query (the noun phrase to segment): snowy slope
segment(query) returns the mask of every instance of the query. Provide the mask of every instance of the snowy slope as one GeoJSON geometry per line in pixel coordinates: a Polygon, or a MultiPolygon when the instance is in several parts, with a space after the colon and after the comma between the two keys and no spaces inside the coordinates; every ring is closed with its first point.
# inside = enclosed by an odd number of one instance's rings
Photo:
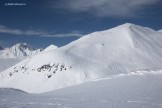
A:
{"type": "Polygon", "coordinates": [[[52,44],[52,45],[49,46],[42,51],[48,51],[53,50],[58,48],[58,47],[52,44]]]}
{"type": "Polygon", "coordinates": [[[162,71],[157,71],[153,72],[143,72],[133,73],[128,75],[124,75],[108,79],[104,79],[96,81],[92,81],[82,84],[57,90],[47,93],[35,95],[25,93],[19,90],[9,89],[0,89],[0,108],[10,108],[12,107],[17,108],[21,108],[25,107],[30,108],[161,108],[162,106],[162,92],[161,94],[162,88],[162,71]]]}
{"type": "Polygon", "coordinates": [[[63,47],[59,48],[55,50],[51,50],[47,52],[43,52],[25,60],[9,69],[3,72],[0,77],[0,87],[10,87],[20,89],[32,93],[38,93],[45,92],[65,87],[91,80],[114,76],[121,74],[125,74],[136,71],[143,70],[153,70],[162,69],[162,37],[160,33],[147,27],[143,27],[132,24],[127,23],[111,29],[99,32],[95,32],[87,35],[63,47]]]}
{"type": "Polygon", "coordinates": [[[134,74],[124,75],[113,78],[95,81],[93,81],[79,85],[65,88],[50,92],[51,93],[45,93],[44,96],[48,97],[55,98],[55,102],[59,103],[61,107],[76,108],[161,108],[162,106],[162,96],[161,92],[162,88],[162,71],[157,71],[155,72],[151,72],[147,73],[143,72],[139,72],[138,74],[134,74]]]}
{"type": "Polygon", "coordinates": [[[11,67],[16,64],[22,60],[24,59],[18,58],[0,58],[0,73],[6,69],[10,68],[11,67]]]}

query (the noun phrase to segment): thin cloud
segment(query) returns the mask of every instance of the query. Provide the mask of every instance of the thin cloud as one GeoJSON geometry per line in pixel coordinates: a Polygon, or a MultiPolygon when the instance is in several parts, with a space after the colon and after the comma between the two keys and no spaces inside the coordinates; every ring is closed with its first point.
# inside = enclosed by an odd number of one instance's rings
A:
{"type": "Polygon", "coordinates": [[[77,33],[67,33],[65,34],[59,34],[47,35],[43,35],[43,37],[68,37],[72,36],[79,37],[83,36],[83,34],[77,33]]]}
{"type": "Polygon", "coordinates": [[[17,35],[29,35],[27,36],[34,35],[41,35],[48,34],[46,32],[38,31],[27,30],[25,31],[18,29],[12,29],[8,27],[1,25],[0,26],[0,33],[3,33],[17,35]]]}
{"type": "Polygon", "coordinates": [[[23,34],[22,31],[21,31],[17,29],[11,29],[5,26],[1,25],[0,26],[0,33],[5,33],[18,35],[23,34]]]}
{"type": "Polygon", "coordinates": [[[132,17],[137,16],[137,15],[142,13],[144,9],[145,9],[149,6],[157,4],[162,0],[60,0],[55,7],[60,8],[62,8],[68,10],[72,12],[86,12],[94,14],[98,16],[103,16],[101,17],[110,16],[119,16],[132,17]]]}
{"type": "Polygon", "coordinates": [[[1,25],[0,26],[0,33],[10,34],[14,35],[18,35],[33,36],[48,37],[70,37],[71,36],[80,37],[84,35],[78,32],[73,32],[69,33],[59,34],[51,33],[38,30],[34,31],[32,30],[28,30],[24,31],[19,29],[12,29],[8,27],[1,25]]]}

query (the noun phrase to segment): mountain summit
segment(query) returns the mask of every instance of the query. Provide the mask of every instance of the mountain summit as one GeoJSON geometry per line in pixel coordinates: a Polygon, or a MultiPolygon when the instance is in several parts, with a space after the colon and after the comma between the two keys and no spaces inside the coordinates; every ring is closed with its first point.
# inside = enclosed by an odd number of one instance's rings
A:
{"type": "Polygon", "coordinates": [[[150,70],[150,71],[158,69],[162,69],[162,36],[158,32],[154,30],[149,28],[127,23],[111,29],[103,31],[93,33],[86,35],[79,39],[63,47],[53,50],[35,55],[23,61],[9,69],[3,72],[2,76],[0,76],[0,87],[7,87],[20,89],[29,92],[34,93],[38,93],[45,92],[77,84],[87,81],[114,76],[122,74],[127,74],[138,71],[143,70],[150,70]]]}
{"type": "Polygon", "coordinates": [[[49,51],[55,49],[59,48],[58,47],[52,44],[51,45],[44,49],[44,51],[49,51]]]}

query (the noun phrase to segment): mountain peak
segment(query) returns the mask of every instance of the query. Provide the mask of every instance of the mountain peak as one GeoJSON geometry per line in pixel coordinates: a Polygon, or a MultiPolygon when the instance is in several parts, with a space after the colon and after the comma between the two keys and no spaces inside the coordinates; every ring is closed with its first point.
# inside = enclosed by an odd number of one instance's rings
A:
{"type": "Polygon", "coordinates": [[[137,28],[146,28],[144,27],[130,23],[126,23],[121,25],[120,25],[114,28],[117,28],[128,29],[137,28]]]}
{"type": "Polygon", "coordinates": [[[52,44],[51,45],[44,49],[44,51],[47,51],[57,49],[58,47],[52,44]]]}
{"type": "Polygon", "coordinates": [[[35,49],[33,48],[29,45],[25,43],[18,43],[14,45],[10,48],[15,48],[13,49],[17,48],[15,49],[22,49],[20,50],[24,49],[27,49],[31,51],[33,51],[35,49]]]}
{"type": "Polygon", "coordinates": [[[109,31],[113,32],[111,31],[116,32],[124,32],[124,31],[128,33],[135,32],[145,34],[147,36],[146,34],[155,33],[156,31],[155,30],[148,27],[145,27],[138,25],[130,23],[127,23],[123,24],[108,30],[109,31]]]}
{"type": "Polygon", "coordinates": [[[4,48],[6,49],[2,50],[0,55],[6,58],[21,58],[30,56],[35,54],[42,51],[40,50],[42,49],[38,49],[36,50],[29,45],[25,43],[18,43],[9,48],[4,48]]]}
{"type": "Polygon", "coordinates": [[[134,25],[136,24],[129,23],[125,23],[121,25],[124,26],[129,27],[134,25]]]}

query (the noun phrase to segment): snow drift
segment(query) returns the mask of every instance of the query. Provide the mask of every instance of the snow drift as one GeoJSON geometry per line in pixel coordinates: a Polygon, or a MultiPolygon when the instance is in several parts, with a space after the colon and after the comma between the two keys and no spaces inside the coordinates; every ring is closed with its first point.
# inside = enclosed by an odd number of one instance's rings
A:
{"type": "Polygon", "coordinates": [[[40,94],[36,94],[38,95],[25,93],[23,91],[19,90],[12,89],[0,88],[0,108],[21,108],[25,107],[32,108],[161,108],[162,106],[162,92],[161,94],[162,88],[162,71],[153,71],[148,73],[147,71],[139,71],[141,72],[124,75],[120,75],[117,77],[110,78],[94,81],[89,81],[89,82],[70,87],[63,88],[58,90],[55,90],[51,92],[40,94]]]}
{"type": "Polygon", "coordinates": [[[0,87],[7,87],[19,89],[32,93],[38,93],[45,92],[65,87],[96,79],[102,78],[109,77],[121,74],[126,74],[134,71],[145,70],[153,70],[162,69],[162,38],[161,33],[149,28],[127,23],[111,29],[99,32],[95,32],[87,35],[63,47],[45,52],[40,53],[29,58],[23,61],[9,69],[3,72],[0,77],[0,87]]]}

